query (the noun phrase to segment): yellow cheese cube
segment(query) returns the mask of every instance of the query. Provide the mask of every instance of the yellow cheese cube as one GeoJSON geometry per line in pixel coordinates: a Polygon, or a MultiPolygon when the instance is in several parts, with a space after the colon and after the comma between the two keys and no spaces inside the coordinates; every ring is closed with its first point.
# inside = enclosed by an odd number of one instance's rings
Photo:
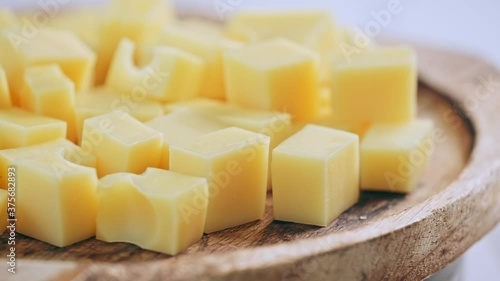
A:
{"type": "Polygon", "coordinates": [[[14,161],[21,159],[28,159],[36,157],[41,154],[47,153],[52,154],[57,154],[59,150],[63,149],[64,153],[64,158],[69,161],[78,165],[94,168],[96,167],[96,158],[88,151],[63,138],[61,138],[39,144],[12,149],[0,150],[0,176],[0,188],[6,189],[8,184],[7,183],[8,174],[7,173],[8,167],[14,165],[14,161]]]}
{"type": "Polygon", "coordinates": [[[277,38],[285,38],[293,41],[317,53],[321,56],[320,69],[321,80],[329,79],[331,54],[331,50],[335,48],[336,31],[334,23],[330,12],[324,11],[280,11],[266,12],[248,11],[246,12],[240,12],[234,15],[227,25],[226,30],[228,37],[233,39],[251,43],[277,38]]]}
{"type": "Polygon", "coordinates": [[[219,100],[212,99],[206,98],[196,98],[188,100],[173,102],[164,104],[164,110],[166,114],[171,113],[176,111],[189,110],[207,110],[211,108],[215,109],[225,104],[225,103],[219,100]]]}
{"type": "Polygon", "coordinates": [[[425,171],[434,148],[435,144],[431,138],[431,134],[433,127],[433,121],[422,119],[406,124],[400,124],[374,125],[367,133],[361,144],[361,188],[365,190],[372,190],[405,193],[412,191],[425,171]]]}
{"type": "Polygon", "coordinates": [[[102,7],[78,7],[74,8],[66,9],[65,10],[53,16],[48,23],[48,27],[63,30],[69,31],[76,35],[86,44],[94,50],[97,50],[99,43],[99,30],[104,13],[102,7]]]}
{"type": "Polygon", "coordinates": [[[218,99],[225,99],[226,97],[224,86],[223,52],[226,50],[236,49],[242,46],[240,43],[223,38],[222,36],[212,32],[205,32],[199,29],[178,25],[169,25],[164,28],[160,41],[160,44],[171,46],[187,51],[203,59],[206,67],[200,90],[200,95],[204,97],[218,99]]]}
{"type": "Polygon", "coordinates": [[[309,125],[279,145],[273,152],[272,172],[273,186],[273,206],[275,219],[280,220],[322,226],[328,225],[343,212],[358,202],[359,194],[359,143],[358,136],[353,134],[315,125],[309,125]]]}
{"type": "Polygon", "coordinates": [[[90,84],[95,63],[95,55],[92,50],[88,47],[76,36],[70,32],[50,29],[39,29],[32,38],[26,39],[22,34],[20,29],[0,30],[0,58],[0,63],[5,69],[11,88],[13,103],[18,106],[19,100],[18,96],[21,89],[23,74],[26,67],[54,63],[59,65],[66,76],[74,82],[76,91],[78,91],[86,87],[90,84]]]}
{"type": "Polygon", "coordinates": [[[97,217],[97,233],[96,238],[107,242],[127,242],[137,245],[142,248],[167,254],[174,255],[184,250],[201,239],[205,224],[208,202],[208,188],[206,179],[187,176],[172,172],[153,168],[149,168],[141,175],[120,173],[107,176],[99,180],[98,194],[99,198],[99,205],[97,217]]]}
{"type": "Polygon", "coordinates": [[[162,135],[158,132],[146,126],[132,117],[128,113],[117,111],[84,120],[84,124],[81,144],[84,149],[87,149],[97,157],[97,171],[99,178],[112,173],[122,172],[139,173],[143,172],[149,167],[158,167],[161,155],[162,135]]]}
{"type": "Polygon", "coordinates": [[[78,141],[81,142],[81,138],[84,121],[85,119],[108,113],[115,111],[124,111],[128,113],[139,121],[144,122],[148,121],[163,115],[163,106],[158,102],[146,100],[144,96],[136,96],[131,93],[125,94],[120,94],[115,91],[104,88],[98,88],[80,93],[76,96],[75,102],[76,126],[78,141]]]}
{"type": "Polygon", "coordinates": [[[0,65],[0,108],[4,108],[11,107],[11,100],[9,88],[7,78],[4,70],[0,65]]]}
{"type": "Polygon", "coordinates": [[[181,145],[190,141],[197,137],[229,127],[229,126],[206,114],[187,110],[182,111],[177,111],[167,115],[156,118],[155,119],[145,123],[145,125],[163,134],[163,144],[160,163],[159,167],[165,169],[169,169],[170,153],[170,145],[181,145]]]}
{"type": "MultiPolygon", "coordinates": [[[[9,193],[6,191],[8,190],[0,189],[0,235],[5,231],[8,224],[8,219],[9,219],[7,211],[8,204],[9,198],[9,193]]],[[[14,202],[10,202],[14,204],[16,203],[14,202]]]]}
{"type": "Polygon", "coordinates": [[[75,107],[75,92],[73,82],[65,76],[58,65],[52,64],[50,65],[28,67],[25,72],[24,77],[24,82],[25,86],[21,92],[20,103],[22,107],[33,112],[62,120],[67,123],[67,138],[75,143],[77,139],[76,130],[75,107]]]}
{"type": "Polygon", "coordinates": [[[117,47],[122,38],[128,38],[139,45],[139,49],[138,54],[141,53],[141,49],[152,41],[155,41],[161,30],[164,25],[173,18],[173,11],[168,1],[162,0],[111,0],[106,10],[101,21],[99,28],[99,39],[98,58],[96,68],[95,83],[100,84],[105,82],[110,63],[117,47]]]}
{"type": "Polygon", "coordinates": [[[165,102],[170,101],[189,99],[194,97],[199,94],[202,79],[204,72],[204,63],[200,58],[179,49],[163,46],[155,48],[155,53],[151,62],[147,65],[139,69],[134,65],[133,56],[135,45],[133,41],[127,39],[123,39],[118,46],[110,67],[106,82],[106,86],[119,92],[124,93],[131,93],[138,96],[145,96],[151,99],[165,102]]]}
{"type": "Polygon", "coordinates": [[[410,122],[416,117],[416,93],[417,83],[416,56],[414,50],[404,47],[387,47],[383,48],[368,49],[347,61],[344,56],[338,56],[333,65],[332,84],[332,113],[335,121],[358,124],[362,122],[381,123],[387,123],[410,122]]]}
{"type": "Polygon", "coordinates": [[[274,40],[259,43],[236,50],[225,52],[225,74],[227,95],[229,102],[240,106],[266,110],[275,110],[289,113],[295,121],[309,121],[317,116],[319,105],[319,85],[316,65],[318,60],[317,56],[312,52],[284,39],[272,39],[274,40]]]}
{"type": "Polygon", "coordinates": [[[270,137],[233,127],[199,137],[190,142],[180,145],[171,145],[170,150],[170,170],[194,176],[207,177],[209,189],[209,200],[206,225],[204,231],[208,233],[224,229],[260,219],[264,215],[267,186],[268,158],[270,137]]]}
{"type": "MultiPolygon", "coordinates": [[[[269,161],[271,162],[272,150],[284,140],[290,136],[293,132],[292,124],[290,115],[285,113],[249,109],[243,108],[218,101],[207,99],[195,99],[190,101],[168,104],[166,105],[167,111],[173,111],[186,110],[203,113],[229,126],[233,126],[254,132],[266,135],[270,137],[270,150],[269,161]]],[[[268,177],[268,188],[271,189],[271,173],[269,170],[268,177]]],[[[209,118],[208,116],[202,119],[209,118]]]]}
{"type": "Polygon", "coordinates": [[[35,114],[34,113],[17,108],[6,109],[0,110],[0,135],[3,135],[0,139],[0,150],[3,149],[14,148],[32,145],[42,143],[47,141],[66,137],[66,123],[60,120],[35,114]]]}
{"type": "Polygon", "coordinates": [[[97,178],[95,169],[78,165],[66,160],[66,146],[72,146],[73,152],[81,149],[69,142],[58,141],[45,144],[21,148],[4,150],[0,151],[0,166],[7,171],[6,167],[16,167],[16,231],[20,233],[51,244],[56,246],[63,247],[86,239],[95,235],[95,225],[97,206],[97,178]],[[62,145],[57,147],[56,142],[62,145]],[[53,149],[46,149],[52,146],[53,149]]]}

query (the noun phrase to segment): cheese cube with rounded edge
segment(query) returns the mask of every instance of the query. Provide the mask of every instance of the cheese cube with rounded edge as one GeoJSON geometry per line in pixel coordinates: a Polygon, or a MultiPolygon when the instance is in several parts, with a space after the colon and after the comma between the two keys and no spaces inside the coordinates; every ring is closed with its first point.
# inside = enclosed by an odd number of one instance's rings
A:
{"type": "Polygon", "coordinates": [[[76,92],[90,86],[95,60],[95,53],[87,46],[75,35],[70,32],[45,28],[40,28],[32,38],[27,39],[22,33],[21,28],[11,28],[9,29],[0,30],[0,63],[5,69],[11,90],[12,101],[14,105],[19,105],[19,94],[23,85],[22,81],[25,68],[30,66],[50,64],[58,64],[66,76],[74,82],[76,92]]]}
{"type": "Polygon", "coordinates": [[[184,144],[170,146],[170,170],[188,175],[208,178],[209,200],[205,233],[209,233],[261,219],[264,214],[267,188],[268,154],[270,140],[268,136],[258,134],[238,128],[232,127],[204,135],[184,144]]]}
{"type": "Polygon", "coordinates": [[[358,124],[363,122],[378,123],[402,123],[414,120],[416,113],[416,92],[417,84],[416,55],[412,49],[405,47],[385,47],[368,49],[359,54],[351,56],[349,60],[339,54],[332,67],[332,112],[334,120],[350,124],[358,124]]]}
{"type": "Polygon", "coordinates": [[[435,146],[431,137],[431,133],[433,129],[433,121],[425,119],[417,119],[416,121],[406,124],[389,124],[385,125],[379,124],[373,126],[367,133],[361,144],[361,188],[364,190],[371,190],[403,193],[407,193],[413,190],[424,173],[428,165],[429,160],[435,146]]]}
{"type": "Polygon", "coordinates": [[[357,203],[360,194],[359,183],[359,141],[357,135],[316,125],[309,125],[282,143],[273,150],[272,170],[274,219],[278,220],[322,226],[328,225],[343,212],[357,203]]]}
{"type": "Polygon", "coordinates": [[[60,120],[36,114],[17,108],[10,108],[8,109],[0,109],[0,135],[3,135],[0,139],[0,150],[2,149],[15,148],[37,144],[56,139],[66,137],[66,123],[60,120]]]}
{"type": "Polygon", "coordinates": [[[67,138],[75,143],[77,139],[76,128],[75,103],[75,95],[74,84],[69,78],[64,75],[59,66],[55,64],[49,65],[28,67],[25,72],[24,77],[24,81],[25,87],[22,89],[20,102],[22,107],[35,113],[44,115],[62,120],[67,123],[67,138]]]}
{"type": "Polygon", "coordinates": [[[38,157],[38,155],[46,153],[51,154],[57,154],[59,150],[63,149],[64,153],[64,158],[73,163],[83,166],[92,168],[96,168],[96,157],[87,150],[78,146],[64,138],[61,138],[34,145],[17,148],[0,150],[0,188],[7,189],[7,182],[8,176],[7,171],[10,166],[15,165],[15,161],[22,159],[29,159],[38,157]]]}
{"type": "Polygon", "coordinates": [[[134,244],[142,248],[167,254],[174,255],[184,250],[201,239],[205,224],[208,202],[208,187],[206,178],[193,177],[159,169],[149,168],[141,175],[121,173],[106,176],[99,180],[98,194],[99,198],[99,206],[97,216],[97,239],[108,242],[126,242],[134,244]]]}
{"type": "Polygon", "coordinates": [[[122,38],[128,38],[138,44],[138,50],[137,54],[141,54],[143,46],[147,46],[157,40],[163,26],[174,18],[173,10],[169,2],[164,0],[111,0],[105,11],[100,22],[98,37],[99,37],[98,58],[95,73],[95,82],[99,85],[105,82],[109,67],[116,49],[122,38]]]}
{"type": "Polygon", "coordinates": [[[142,95],[138,96],[131,93],[125,94],[120,94],[115,91],[105,88],[96,88],[77,94],[75,100],[76,127],[78,142],[81,143],[84,120],[93,117],[115,111],[124,111],[128,113],[139,121],[146,122],[155,118],[163,115],[163,105],[155,101],[146,100],[145,96],[142,95]]]}
{"type": "Polygon", "coordinates": [[[165,169],[169,169],[170,153],[170,145],[181,145],[191,141],[197,137],[229,127],[228,125],[217,120],[212,116],[198,112],[186,110],[178,111],[154,119],[145,123],[145,125],[163,134],[163,144],[160,163],[159,167],[165,169]]]}
{"type": "Polygon", "coordinates": [[[95,226],[97,206],[97,178],[95,169],[78,165],[67,160],[67,152],[65,146],[71,146],[69,154],[82,149],[67,141],[63,142],[59,141],[60,147],[53,143],[0,151],[0,167],[16,167],[16,228],[17,232],[59,247],[64,247],[86,239],[95,235],[95,226]],[[53,145],[52,149],[46,149],[53,145]]]}
{"type": "Polygon", "coordinates": [[[237,49],[241,47],[241,43],[227,39],[220,35],[214,32],[207,32],[194,28],[177,24],[172,24],[165,27],[161,35],[160,44],[182,49],[199,57],[203,60],[206,67],[201,85],[200,96],[215,99],[226,99],[224,84],[223,51],[228,50],[237,49]]]}
{"type": "Polygon", "coordinates": [[[10,94],[10,92],[7,79],[4,69],[0,66],[0,109],[3,108],[11,107],[12,105],[10,94]]]}
{"type": "Polygon", "coordinates": [[[228,101],[233,104],[256,109],[280,111],[289,113],[295,121],[311,121],[317,116],[319,108],[319,84],[317,70],[318,57],[312,52],[288,40],[282,39],[274,39],[270,41],[262,42],[225,53],[225,76],[228,101]]]}
{"type": "MultiPolygon", "coordinates": [[[[9,193],[6,191],[8,190],[0,189],[0,235],[5,231],[8,224],[8,219],[9,219],[7,211],[8,204],[9,198],[9,193]]],[[[15,205],[15,202],[11,202],[14,203],[15,205]]]]}
{"type": "Polygon", "coordinates": [[[151,62],[142,68],[138,68],[134,65],[133,56],[135,45],[133,41],[127,39],[123,39],[118,46],[110,67],[106,82],[106,86],[121,93],[133,93],[137,91],[136,95],[145,95],[147,98],[164,102],[189,99],[196,97],[199,93],[204,71],[204,64],[201,59],[193,55],[182,50],[165,46],[156,47],[154,55],[151,62]]]}
{"type": "Polygon", "coordinates": [[[254,43],[276,38],[285,38],[293,41],[317,53],[321,56],[320,65],[320,71],[321,81],[330,79],[330,72],[331,50],[335,48],[336,38],[336,31],[334,22],[331,13],[326,11],[312,11],[248,11],[236,13],[229,21],[227,25],[226,30],[228,37],[234,39],[250,43],[254,43]]]}
{"type": "Polygon", "coordinates": [[[95,155],[97,159],[97,171],[99,178],[112,173],[124,172],[137,173],[142,173],[149,167],[158,167],[160,162],[162,142],[162,134],[146,126],[125,112],[117,111],[87,119],[84,122],[81,146],[95,155]]]}

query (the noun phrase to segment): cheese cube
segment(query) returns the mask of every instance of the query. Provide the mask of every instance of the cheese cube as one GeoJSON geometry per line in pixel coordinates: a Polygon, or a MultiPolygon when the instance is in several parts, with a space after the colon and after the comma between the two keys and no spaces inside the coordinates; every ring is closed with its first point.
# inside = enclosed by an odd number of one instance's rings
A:
{"type": "Polygon", "coordinates": [[[431,134],[433,127],[433,123],[431,120],[421,119],[408,124],[400,124],[374,125],[367,133],[361,144],[361,188],[364,190],[371,190],[404,193],[410,192],[415,188],[426,169],[431,155],[434,149],[435,144],[431,138],[431,134]]]}
{"type": "Polygon", "coordinates": [[[137,173],[142,173],[149,167],[158,167],[161,155],[162,135],[158,132],[146,126],[132,117],[127,113],[119,111],[114,112],[87,119],[84,122],[81,146],[88,150],[96,156],[97,160],[97,171],[99,178],[112,173],[124,172],[137,173]]]}
{"type": "Polygon", "coordinates": [[[99,207],[97,217],[97,233],[96,238],[107,242],[129,242],[142,248],[167,254],[174,255],[184,250],[201,239],[205,224],[208,202],[208,188],[206,179],[187,176],[176,173],[158,169],[149,168],[141,175],[120,173],[107,176],[99,180],[98,194],[99,198],[99,207]]]}
{"type": "Polygon", "coordinates": [[[23,75],[25,68],[34,65],[53,64],[58,64],[66,76],[74,82],[76,92],[86,87],[90,84],[95,63],[95,55],[92,50],[88,47],[76,36],[70,32],[50,29],[40,28],[34,36],[28,40],[25,38],[20,29],[0,30],[0,37],[0,63],[5,69],[11,89],[13,102],[15,105],[19,105],[19,92],[21,91],[23,75]]]}
{"type": "Polygon", "coordinates": [[[15,165],[15,161],[22,159],[28,159],[37,157],[41,154],[47,153],[52,154],[57,154],[59,150],[63,150],[65,159],[75,164],[87,167],[94,168],[96,167],[96,158],[88,151],[63,138],[61,138],[34,145],[11,149],[0,150],[0,188],[7,189],[8,183],[7,181],[8,177],[7,171],[9,166],[15,165]]]}
{"type": "Polygon", "coordinates": [[[11,100],[9,88],[7,78],[4,70],[0,65],[0,108],[4,108],[11,107],[11,100]]]}
{"type": "Polygon", "coordinates": [[[357,135],[315,125],[309,125],[285,141],[273,150],[273,156],[272,169],[274,218],[278,220],[323,226],[328,225],[343,212],[358,202],[359,194],[359,141],[357,135]]]}
{"type": "Polygon", "coordinates": [[[228,37],[233,39],[250,43],[254,43],[276,38],[285,38],[293,41],[321,55],[320,68],[321,81],[329,79],[330,73],[331,50],[336,47],[336,32],[335,25],[330,12],[324,11],[275,11],[269,12],[257,11],[237,12],[232,18],[227,25],[226,30],[228,37]]]}
{"type": "Polygon", "coordinates": [[[317,70],[317,56],[312,52],[284,39],[272,39],[274,40],[259,43],[236,50],[225,52],[225,74],[227,95],[229,102],[240,106],[258,109],[283,111],[290,114],[295,121],[310,121],[318,114],[319,102],[319,84],[317,70]]]}
{"type": "Polygon", "coordinates": [[[227,104],[221,101],[213,99],[206,98],[202,98],[198,97],[200,98],[196,98],[188,100],[180,101],[169,103],[164,104],[164,110],[166,114],[171,113],[176,111],[189,110],[204,110],[215,109],[227,104]]]}
{"type": "Polygon", "coordinates": [[[170,147],[170,170],[188,175],[208,178],[209,200],[205,232],[209,233],[239,225],[260,219],[264,215],[266,198],[269,145],[270,140],[267,136],[232,127],[199,137],[187,143],[170,147]]]}
{"type": "Polygon", "coordinates": [[[20,233],[59,247],[67,246],[89,238],[95,235],[95,226],[97,206],[97,178],[95,169],[78,165],[66,160],[65,146],[72,146],[73,151],[81,149],[70,143],[59,143],[63,145],[56,148],[54,143],[0,151],[0,168],[16,166],[16,231],[20,233]],[[46,149],[51,145],[55,149],[46,149]]]}
{"type": "Polygon", "coordinates": [[[141,49],[152,41],[155,41],[160,32],[162,27],[173,18],[173,11],[168,1],[162,0],[112,0],[109,4],[101,20],[98,33],[99,37],[98,58],[96,68],[95,83],[100,84],[105,82],[110,63],[117,47],[122,38],[128,38],[138,44],[139,49],[138,54],[142,52],[141,49]]]}
{"type": "Polygon", "coordinates": [[[124,94],[120,94],[115,91],[104,88],[97,88],[77,94],[75,99],[76,127],[78,141],[81,142],[82,133],[84,121],[85,119],[108,113],[115,111],[124,111],[128,113],[139,121],[144,122],[148,121],[163,115],[163,106],[158,102],[146,100],[144,96],[138,96],[131,93],[124,94]]]}
{"type": "Polygon", "coordinates": [[[106,86],[121,93],[131,93],[139,96],[144,95],[148,98],[164,102],[189,99],[198,96],[203,76],[204,66],[203,61],[197,57],[179,49],[164,46],[156,48],[154,56],[151,62],[147,65],[139,69],[134,65],[133,56],[135,45],[133,41],[127,39],[123,39],[118,46],[110,67],[106,82],[106,86]]]}
{"type": "Polygon", "coordinates": [[[241,43],[226,39],[221,36],[211,32],[205,32],[198,29],[188,27],[180,25],[169,25],[164,28],[161,37],[160,44],[179,48],[191,53],[199,57],[203,60],[206,67],[200,90],[200,95],[204,97],[218,99],[225,99],[226,97],[224,86],[223,52],[226,50],[236,49],[241,47],[241,43]]]}
{"type": "Polygon", "coordinates": [[[170,153],[170,145],[181,145],[190,141],[197,137],[229,127],[229,126],[206,114],[187,110],[182,111],[177,111],[167,115],[156,118],[155,119],[145,123],[145,125],[163,134],[163,143],[159,168],[169,169],[170,153]]]}
{"type": "Polygon", "coordinates": [[[350,61],[339,55],[333,65],[332,84],[332,111],[334,120],[349,123],[369,122],[374,123],[396,123],[412,121],[416,115],[416,93],[417,83],[416,56],[414,50],[404,47],[388,47],[368,49],[358,55],[352,56],[350,61]]]}
{"type": "Polygon", "coordinates": [[[32,145],[42,143],[47,141],[66,137],[66,123],[60,120],[36,114],[17,108],[11,108],[0,110],[0,134],[3,138],[0,138],[0,150],[3,149],[14,148],[32,145]]]}
{"type": "MultiPolygon", "coordinates": [[[[5,231],[8,224],[8,219],[9,219],[7,211],[9,197],[9,193],[5,190],[4,189],[0,189],[0,235],[5,231]]],[[[15,204],[15,201],[11,203],[15,204]]]]}
{"type": "MultiPolygon", "coordinates": [[[[229,126],[233,126],[254,132],[266,135],[270,137],[270,150],[269,161],[271,162],[272,149],[273,149],[293,133],[291,118],[289,114],[284,113],[243,108],[214,100],[204,99],[195,99],[189,101],[167,104],[167,111],[172,111],[187,110],[206,114],[229,126]]],[[[268,189],[271,189],[271,173],[269,170],[268,175],[268,189]]],[[[208,116],[203,118],[208,118],[208,116]]],[[[269,169],[271,168],[269,164],[269,169]]]]}
{"type": "Polygon", "coordinates": [[[24,77],[24,82],[25,86],[21,92],[20,103],[23,108],[33,112],[62,120],[67,123],[67,138],[74,142],[77,140],[76,130],[75,109],[75,92],[73,82],[65,76],[58,65],[53,64],[49,65],[28,67],[25,72],[24,77]]]}
{"type": "Polygon", "coordinates": [[[97,50],[99,46],[99,30],[104,13],[102,8],[100,6],[84,7],[80,6],[73,8],[65,9],[63,12],[55,14],[48,23],[48,27],[68,31],[76,35],[86,44],[94,50],[97,50]]]}

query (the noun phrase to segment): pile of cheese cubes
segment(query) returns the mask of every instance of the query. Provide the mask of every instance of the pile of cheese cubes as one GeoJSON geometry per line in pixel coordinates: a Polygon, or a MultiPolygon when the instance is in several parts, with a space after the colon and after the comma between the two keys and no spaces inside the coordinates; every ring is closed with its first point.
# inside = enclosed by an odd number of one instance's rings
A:
{"type": "Polygon", "coordinates": [[[433,125],[430,120],[416,120],[416,54],[408,47],[357,47],[349,30],[335,25],[330,14],[322,11],[238,12],[225,26],[194,19],[177,20],[165,0],[114,0],[106,9],[69,11],[50,16],[47,26],[34,26],[28,34],[25,25],[31,18],[29,14],[17,15],[6,10],[0,12],[0,219],[5,224],[7,203],[8,169],[15,168],[16,229],[20,233],[63,248],[93,236],[106,242],[129,242],[146,249],[169,254],[179,253],[198,241],[202,235],[262,219],[268,190],[272,189],[274,218],[278,220],[325,226],[358,201],[361,189],[407,193],[416,186],[427,164],[430,152],[424,149],[433,125]],[[342,51],[346,45],[356,49],[348,54],[342,51]]]}

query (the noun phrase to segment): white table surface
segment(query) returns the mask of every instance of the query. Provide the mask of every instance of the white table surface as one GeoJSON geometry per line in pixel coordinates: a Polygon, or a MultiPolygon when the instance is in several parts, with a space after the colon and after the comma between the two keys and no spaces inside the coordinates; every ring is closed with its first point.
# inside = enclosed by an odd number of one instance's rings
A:
{"type": "MultiPolygon", "coordinates": [[[[380,36],[398,37],[441,47],[461,50],[481,57],[495,65],[500,70],[500,0],[421,0],[417,1],[409,0],[367,0],[359,1],[321,0],[286,0],[176,0],[176,4],[179,10],[195,10],[204,15],[217,17],[216,4],[226,3],[232,6],[231,10],[235,11],[249,8],[279,8],[286,7],[287,9],[316,8],[328,9],[334,12],[337,20],[342,24],[353,25],[362,29],[370,22],[374,20],[373,14],[387,8],[388,4],[395,1],[403,8],[400,13],[392,15],[388,24],[381,29],[380,36]]],[[[463,273],[462,281],[491,280],[500,280],[500,226],[468,250],[464,258],[463,273]]],[[[66,2],[70,5],[85,3],[96,4],[105,3],[105,0],[0,0],[0,7],[20,8],[35,5],[39,2],[59,1],[61,3],[66,2]]]]}

